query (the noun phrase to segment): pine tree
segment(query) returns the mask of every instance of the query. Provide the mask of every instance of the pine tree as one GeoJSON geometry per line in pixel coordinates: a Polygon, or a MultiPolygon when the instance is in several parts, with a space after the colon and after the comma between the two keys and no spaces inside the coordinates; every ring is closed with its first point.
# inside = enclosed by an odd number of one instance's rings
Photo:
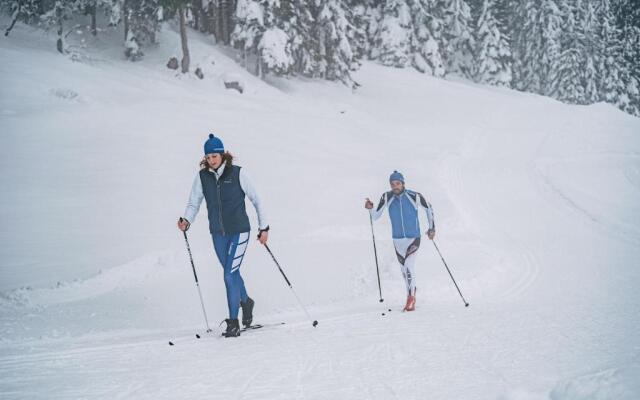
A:
{"type": "Polygon", "coordinates": [[[598,30],[599,23],[594,1],[589,0],[584,3],[583,9],[575,9],[578,13],[580,22],[578,25],[582,27],[584,53],[586,58],[582,73],[582,78],[584,89],[584,100],[585,104],[591,104],[601,100],[598,86],[599,72],[598,68],[600,56],[600,40],[598,30]]]}
{"type": "Polygon", "coordinates": [[[354,60],[358,62],[368,57],[370,50],[370,43],[368,39],[368,32],[370,25],[370,21],[369,16],[372,5],[372,1],[366,0],[346,0],[343,5],[346,10],[351,10],[349,14],[349,24],[347,27],[347,37],[350,43],[350,46],[354,54],[354,60]]]}
{"type": "Polygon", "coordinates": [[[621,34],[616,25],[612,7],[609,0],[599,0],[596,7],[596,12],[599,22],[599,37],[600,41],[598,66],[599,76],[598,88],[601,100],[615,105],[627,112],[635,112],[632,98],[637,97],[638,85],[636,80],[631,73],[624,57],[624,45],[621,34]]]}
{"type": "MultiPolygon", "coordinates": [[[[264,24],[264,14],[262,6],[258,0],[239,0],[237,6],[235,16],[235,27],[231,37],[232,44],[242,52],[242,57],[245,68],[248,68],[250,58],[257,58],[258,49],[258,45],[266,28],[264,24]]],[[[255,73],[258,74],[257,68],[255,73]]]]}
{"type": "Polygon", "coordinates": [[[471,27],[471,11],[469,6],[465,0],[439,0],[438,4],[443,20],[443,42],[446,60],[447,71],[459,74],[468,77],[473,77],[472,67],[474,50],[474,42],[473,31],[471,27]]]}
{"type": "Polygon", "coordinates": [[[376,50],[374,57],[384,65],[396,67],[405,67],[410,65],[411,57],[411,40],[413,32],[412,20],[409,7],[405,0],[387,0],[382,9],[382,18],[380,22],[374,42],[376,50]]]}
{"type": "Polygon", "coordinates": [[[294,12],[292,0],[263,0],[264,22],[265,29],[258,43],[258,72],[259,76],[263,77],[268,73],[272,73],[276,75],[290,75],[293,71],[294,61],[291,39],[286,30],[290,27],[289,20],[294,12]]]}
{"type": "Polygon", "coordinates": [[[564,102],[579,104],[586,104],[585,90],[583,78],[583,68],[586,60],[590,55],[586,54],[584,47],[584,35],[580,19],[581,11],[583,8],[583,4],[581,0],[577,0],[574,2],[562,2],[561,7],[564,20],[561,38],[561,46],[560,65],[556,98],[564,102]]]}
{"type": "Polygon", "coordinates": [[[474,61],[475,68],[474,75],[476,81],[489,84],[509,87],[512,79],[511,64],[511,52],[509,44],[499,28],[499,23],[494,15],[496,4],[493,0],[484,0],[482,10],[477,23],[475,62],[474,61]]]}
{"type": "Polygon", "coordinates": [[[103,0],[102,4],[102,8],[109,22],[109,26],[113,27],[117,26],[122,22],[124,15],[123,8],[124,4],[124,0],[103,0]]]}
{"type": "Polygon", "coordinates": [[[443,21],[437,18],[431,0],[412,0],[410,4],[410,8],[412,19],[412,26],[413,30],[411,40],[412,65],[419,71],[431,75],[438,77],[443,77],[446,72],[443,59],[442,40],[443,21]]]}
{"type": "Polygon", "coordinates": [[[46,9],[44,3],[42,10],[46,12],[40,17],[46,26],[55,28],[58,36],[56,43],[56,48],[60,54],[64,54],[66,51],[66,47],[64,41],[66,36],[64,32],[67,28],[66,24],[78,10],[82,9],[83,4],[81,0],[56,0],[50,4],[50,8],[46,9]]]}
{"type": "Polygon", "coordinates": [[[292,56],[294,60],[292,72],[312,77],[316,75],[317,67],[320,57],[318,54],[320,47],[320,42],[319,38],[320,28],[316,22],[314,17],[316,8],[313,4],[322,4],[318,2],[314,3],[303,0],[291,0],[288,8],[283,9],[284,13],[281,17],[283,21],[282,25],[290,40],[292,56]]]}
{"type": "Polygon", "coordinates": [[[9,1],[4,1],[0,2],[0,9],[10,15],[11,19],[11,23],[6,29],[4,35],[8,36],[15,25],[18,21],[29,24],[38,19],[42,13],[42,7],[43,5],[41,0],[13,0],[9,1]]]}
{"type": "Polygon", "coordinates": [[[635,0],[622,0],[613,4],[618,28],[621,35],[622,47],[622,53],[625,63],[625,70],[629,75],[628,93],[630,100],[628,111],[633,114],[640,117],[640,17],[640,8],[635,0]]]}
{"type": "Polygon", "coordinates": [[[213,28],[213,32],[217,42],[228,46],[231,42],[231,36],[234,29],[233,17],[236,9],[237,0],[215,0],[210,6],[212,10],[214,18],[213,28]]]}
{"type": "Polygon", "coordinates": [[[377,40],[380,31],[382,19],[382,13],[385,2],[384,0],[364,0],[366,1],[370,1],[365,9],[364,20],[365,18],[366,34],[368,48],[367,57],[371,60],[377,60],[379,57],[379,51],[377,45],[377,40]]]}
{"type": "Polygon", "coordinates": [[[259,75],[264,78],[265,73],[270,72],[279,75],[286,75],[290,74],[294,63],[289,38],[285,32],[280,28],[275,26],[266,29],[258,44],[258,49],[260,62],[259,75]]]}
{"type": "Polygon", "coordinates": [[[540,57],[537,47],[534,46],[534,41],[532,35],[538,29],[535,23],[536,15],[536,4],[534,0],[525,0],[511,3],[511,10],[512,16],[510,28],[513,33],[512,50],[514,58],[513,68],[514,76],[514,86],[520,91],[539,92],[540,88],[540,82],[539,77],[536,71],[536,60],[540,57]]]}
{"type": "Polygon", "coordinates": [[[516,29],[514,44],[512,48],[514,55],[514,65],[515,85],[518,89],[550,96],[555,95],[560,67],[562,16],[555,0],[526,0],[515,6],[516,15],[512,26],[516,29]]]}
{"type": "Polygon", "coordinates": [[[559,76],[560,64],[561,46],[562,16],[556,0],[542,0],[542,4],[538,17],[538,22],[541,28],[540,35],[536,38],[539,40],[538,45],[540,49],[541,58],[538,64],[540,70],[541,86],[541,94],[549,96],[555,96],[557,89],[557,84],[559,76]]]}
{"type": "Polygon", "coordinates": [[[318,43],[318,56],[321,62],[316,65],[316,74],[328,80],[338,80],[351,87],[356,87],[357,85],[351,77],[350,71],[355,65],[355,59],[353,51],[347,35],[350,24],[347,19],[347,15],[343,6],[339,0],[319,0],[314,19],[316,28],[314,31],[318,33],[317,39],[318,43]]]}
{"type": "MultiPolygon", "coordinates": [[[[157,35],[161,29],[158,13],[160,9],[162,0],[125,0],[123,5],[125,22],[125,37],[129,38],[133,37],[138,45],[143,46],[149,45],[157,43],[157,35]]],[[[170,6],[172,0],[167,0],[162,3],[170,6]]]]}

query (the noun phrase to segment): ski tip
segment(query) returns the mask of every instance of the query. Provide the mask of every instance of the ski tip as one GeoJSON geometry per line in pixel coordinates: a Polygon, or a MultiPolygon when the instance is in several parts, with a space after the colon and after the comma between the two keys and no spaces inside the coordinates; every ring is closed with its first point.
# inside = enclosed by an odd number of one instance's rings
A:
{"type": "Polygon", "coordinates": [[[167,343],[171,346],[174,346],[174,343],[170,341],[167,343]]]}

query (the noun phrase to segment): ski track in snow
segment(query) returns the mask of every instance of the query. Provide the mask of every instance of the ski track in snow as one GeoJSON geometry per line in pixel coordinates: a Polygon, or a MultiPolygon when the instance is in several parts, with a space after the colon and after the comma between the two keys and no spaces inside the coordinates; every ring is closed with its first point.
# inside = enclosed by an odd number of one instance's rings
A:
{"type": "Polygon", "coordinates": [[[139,63],[124,63],[104,43],[100,50],[74,49],[75,63],[55,54],[47,37],[18,26],[0,47],[6,61],[0,75],[16,78],[6,84],[9,96],[0,100],[0,122],[11,128],[1,140],[0,181],[10,188],[1,199],[3,218],[18,231],[4,231],[3,278],[26,284],[0,292],[0,398],[15,399],[428,399],[515,400],[638,399],[640,361],[639,230],[640,160],[639,121],[607,106],[573,107],[534,95],[426,77],[414,71],[390,69],[366,62],[355,78],[364,84],[355,94],[338,85],[300,79],[271,79],[272,87],[245,72],[200,34],[189,39],[194,62],[206,68],[203,82],[166,71],[162,66],[180,40],[172,29],[164,29],[161,45],[139,63]],[[213,333],[197,340],[203,321],[181,237],[175,233],[175,214],[182,211],[204,133],[208,128],[220,133],[256,176],[273,221],[272,248],[319,327],[312,328],[266,254],[251,243],[243,273],[257,302],[255,323],[287,322],[229,339],[220,337],[217,322],[227,313],[219,267],[215,264],[203,212],[189,234],[213,333]],[[384,303],[379,303],[368,216],[361,206],[365,196],[376,202],[392,169],[403,171],[412,189],[423,190],[435,208],[438,244],[470,306],[465,308],[432,245],[424,239],[418,257],[418,306],[414,313],[399,312],[405,296],[385,217],[375,225],[384,303]],[[39,154],[52,167],[34,195],[32,154],[39,154]],[[247,91],[242,95],[222,89],[222,79],[230,74],[244,81],[247,91]],[[128,261],[100,271],[113,254],[126,254],[128,261]],[[44,214],[32,199],[38,195],[52,200],[44,214]],[[283,194],[284,183],[294,186],[295,196],[283,194]],[[123,221],[134,221],[135,229],[122,230],[123,221]],[[54,142],[40,132],[53,128],[54,142]],[[80,272],[79,259],[93,263],[80,272]],[[16,75],[17,66],[25,66],[25,77],[16,75]],[[97,178],[103,186],[97,189],[89,183],[97,178]],[[100,229],[84,231],[87,221],[100,229]]]}
{"type": "MultiPolygon", "coordinates": [[[[626,164],[631,165],[623,167],[621,173],[630,185],[631,187],[635,187],[635,192],[640,194],[640,184],[634,180],[634,172],[640,164],[640,156],[633,154],[620,154],[613,153],[600,155],[594,157],[568,158],[551,162],[542,162],[537,165],[535,170],[540,179],[556,197],[561,199],[570,212],[575,212],[580,214],[590,222],[596,225],[596,229],[600,230],[604,229],[607,234],[614,235],[621,240],[629,241],[636,245],[640,245],[640,231],[637,224],[632,221],[619,220],[609,214],[613,210],[603,207],[598,210],[598,214],[595,214],[586,208],[580,205],[578,201],[561,189],[554,181],[552,177],[554,169],[561,169],[564,164],[586,164],[590,161],[600,162],[605,160],[607,164],[626,164]]],[[[552,196],[548,196],[549,201],[553,201],[552,196]]]]}

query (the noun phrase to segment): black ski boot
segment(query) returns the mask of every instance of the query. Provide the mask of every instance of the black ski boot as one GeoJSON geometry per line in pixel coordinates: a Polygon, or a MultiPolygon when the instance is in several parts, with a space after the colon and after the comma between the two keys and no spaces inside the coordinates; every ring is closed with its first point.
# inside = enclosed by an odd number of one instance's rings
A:
{"type": "Polygon", "coordinates": [[[252,322],[253,318],[252,312],[254,307],[255,301],[248,297],[246,302],[241,302],[242,313],[243,315],[242,322],[245,327],[246,328],[250,327],[252,322]]]}
{"type": "Polygon", "coordinates": [[[239,323],[238,319],[224,319],[227,324],[227,326],[226,330],[222,335],[225,337],[236,337],[240,336],[240,330],[239,323]]]}

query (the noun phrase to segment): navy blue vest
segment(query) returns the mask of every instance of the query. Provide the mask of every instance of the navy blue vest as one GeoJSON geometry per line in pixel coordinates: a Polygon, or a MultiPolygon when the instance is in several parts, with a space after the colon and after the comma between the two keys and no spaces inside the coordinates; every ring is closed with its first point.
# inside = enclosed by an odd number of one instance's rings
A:
{"type": "Polygon", "coordinates": [[[241,187],[239,178],[241,167],[233,165],[230,167],[226,165],[222,175],[219,180],[216,180],[216,175],[207,168],[201,170],[200,175],[203,191],[207,206],[210,232],[213,234],[234,234],[250,231],[250,223],[246,212],[245,203],[245,194],[241,187]]]}

